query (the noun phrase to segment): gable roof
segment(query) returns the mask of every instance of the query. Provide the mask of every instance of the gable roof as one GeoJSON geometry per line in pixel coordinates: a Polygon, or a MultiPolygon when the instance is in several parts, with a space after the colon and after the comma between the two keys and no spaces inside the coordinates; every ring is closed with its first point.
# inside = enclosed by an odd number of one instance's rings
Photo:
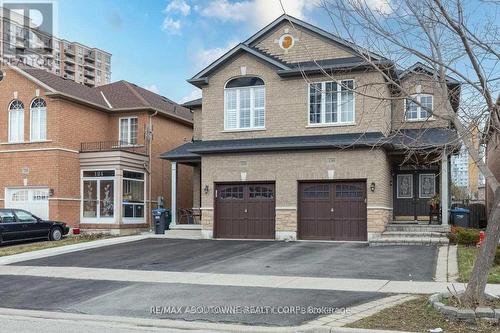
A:
{"type": "Polygon", "coordinates": [[[168,117],[192,124],[193,118],[192,112],[187,108],[180,105],[163,96],[154,93],[129,82],[122,80],[105,85],[92,88],[58,76],[43,69],[28,67],[22,67],[10,66],[15,70],[28,79],[33,81],[49,91],[45,94],[49,96],[60,97],[80,103],[86,104],[107,112],[114,112],[141,109],[155,111],[168,117]]]}
{"type": "MultiPolygon", "coordinates": [[[[399,75],[400,79],[403,79],[411,74],[418,73],[424,73],[430,75],[434,75],[435,71],[436,70],[420,62],[417,62],[408,68],[400,72],[399,75]]],[[[460,82],[454,78],[450,76],[446,75],[445,77],[448,84],[460,84],[460,82]]]]}
{"type": "Polygon", "coordinates": [[[334,43],[341,48],[355,54],[364,54],[375,60],[380,60],[385,59],[384,57],[361,47],[329,32],[292,16],[284,14],[263,28],[245,41],[244,44],[249,45],[253,44],[262,38],[274,29],[278,25],[285,21],[309,31],[314,34],[318,35],[327,39],[334,43]]]}
{"type": "MultiPolygon", "coordinates": [[[[341,66],[337,65],[338,69],[354,68],[359,67],[360,63],[364,63],[364,59],[360,56],[364,55],[369,57],[375,61],[386,62],[390,62],[389,60],[377,54],[373,53],[330,33],[301,20],[285,14],[281,16],[252,36],[244,42],[237,45],[192,77],[188,82],[198,87],[208,84],[208,75],[218,68],[223,65],[234,56],[241,52],[246,52],[266,62],[277,69],[279,75],[296,75],[297,69],[301,67],[301,63],[289,63],[279,59],[268,53],[261,50],[254,46],[255,42],[268,34],[277,26],[283,22],[289,22],[319,36],[327,39],[341,48],[353,53],[353,57],[347,58],[351,60],[356,59],[356,62],[346,63],[341,66]]],[[[313,64],[307,64],[310,70],[317,70],[321,67],[318,66],[319,62],[310,62],[313,64]]],[[[332,62],[339,61],[339,59],[324,59],[320,61],[330,61],[332,62]]],[[[334,65],[331,69],[336,69],[334,65]]],[[[299,70],[304,71],[304,69],[299,70]]]]}
{"type": "Polygon", "coordinates": [[[234,47],[197,74],[193,76],[193,78],[187,81],[195,85],[197,84],[206,82],[205,77],[218,68],[235,55],[241,52],[246,52],[254,56],[267,62],[278,69],[284,69],[282,70],[291,69],[284,62],[262,51],[255,48],[252,48],[245,44],[240,43],[234,47]]]}

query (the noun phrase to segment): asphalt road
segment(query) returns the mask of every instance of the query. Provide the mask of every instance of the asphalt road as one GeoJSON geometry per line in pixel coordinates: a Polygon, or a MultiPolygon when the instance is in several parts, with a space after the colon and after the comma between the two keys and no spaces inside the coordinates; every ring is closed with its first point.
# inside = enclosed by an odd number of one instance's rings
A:
{"type": "Polygon", "coordinates": [[[224,323],[238,323],[252,325],[288,326],[301,324],[327,314],[325,311],[333,311],[337,308],[346,308],[387,296],[381,293],[342,292],[332,291],[279,289],[246,287],[209,286],[176,284],[137,283],[79,280],[22,276],[0,276],[0,307],[86,314],[160,319],[164,318],[191,321],[202,321],[224,323]]]}
{"type": "Polygon", "coordinates": [[[241,274],[284,275],[315,277],[331,277],[346,278],[432,281],[436,263],[437,248],[429,246],[398,246],[370,247],[358,244],[307,242],[287,242],[208,240],[151,239],[144,240],[28,261],[18,263],[18,265],[49,266],[64,266],[169,271],[241,274]]]}

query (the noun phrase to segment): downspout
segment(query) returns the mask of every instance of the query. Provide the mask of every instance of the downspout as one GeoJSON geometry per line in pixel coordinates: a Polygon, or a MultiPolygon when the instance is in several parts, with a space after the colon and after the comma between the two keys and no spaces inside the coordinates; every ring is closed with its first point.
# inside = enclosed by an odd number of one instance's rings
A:
{"type": "Polygon", "coordinates": [[[154,231],[153,230],[153,227],[151,215],[152,199],[152,191],[151,187],[152,181],[152,171],[151,173],[152,167],[152,144],[153,132],[152,119],[158,114],[158,110],[157,110],[151,115],[149,115],[149,123],[147,136],[148,140],[148,158],[149,170],[147,170],[148,174],[148,198],[149,196],[148,204],[148,208],[150,232],[154,231]]]}

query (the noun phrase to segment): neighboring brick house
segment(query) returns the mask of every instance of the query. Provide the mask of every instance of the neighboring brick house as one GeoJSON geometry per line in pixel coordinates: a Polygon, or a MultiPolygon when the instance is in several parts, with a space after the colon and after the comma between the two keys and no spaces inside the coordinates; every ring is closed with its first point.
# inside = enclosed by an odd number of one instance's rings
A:
{"type": "MultiPolygon", "coordinates": [[[[39,69],[14,67],[6,65],[1,68],[3,78],[0,82],[0,102],[3,106],[0,112],[0,163],[2,170],[0,177],[0,207],[21,208],[31,211],[40,217],[63,221],[74,227],[95,231],[119,233],[128,233],[143,229],[149,229],[151,207],[156,207],[156,197],[164,196],[166,207],[170,206],[170,163],[157,158],[166,146],[173,148],[191,140],[193,123],[191,111],[163,97],[125,81],[120,81],[94,88],[84,86],[39,69]]],[[[192,169],[184,166],[180,170],[181,184],[178,202],[180,207],[192,208],[192,169]]]]}
{"type": "Polygon", "coordinates": [[[449,156],[456,148],[456,135],[449,122],[437,116],[445,114],[444,104],[449,101],[457,109],[459,83],[447,77],[453,95],[445,96],[425,65],[417,64],[405,71],[397,70],[392,62],[378,55],[365,51],[303,21],[284,15],[224,55],[187,81],[202,89],[202,99],[186,103],[194,112],[194,141],[161,155],[175,164],[193,166],[195,190],[193,204],[201,210],[201,233],[204,238],[302,239],[319,240],[364,241],[383,232],[388,223],[399,221],[415,224],[429,219],[429,200],[440,192],[444,226],[448,223],[449,156]],[[387,75],[397,80],[425,106],[432,108],[436,116],[429,118],[425,110],[413,102],[404,100],[386,80],[387,75]],[[361,55],[372,57],[381,70],[373,69],[361,55]],[[406,154],[409,146],[418,150],[413,156],[406,154]]]}

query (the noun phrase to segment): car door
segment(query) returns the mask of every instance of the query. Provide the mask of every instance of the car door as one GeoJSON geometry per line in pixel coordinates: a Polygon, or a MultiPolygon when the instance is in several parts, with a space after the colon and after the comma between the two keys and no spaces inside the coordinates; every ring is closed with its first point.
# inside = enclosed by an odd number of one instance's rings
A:
{"type": "Polygon", "coordinates": [[[0,233],[2,236],[2,241],[7,242],[22,238],[22,231],[23,233],[22,224],[18,223],[16,217],[12,211],[13,210],[4,210],[6,209],[0,211],[0,233]]]}
{"type": "Polygon", "coordinates": [[[17,222],[21,225],[23,235],[22,236],[23,239],[28,239],[41,237],[40,227],[38,224],[38,219],[30,213],[26,211],[22,210],[14,210],[14,214],[15,214],[17,218],[17,222]]]}

